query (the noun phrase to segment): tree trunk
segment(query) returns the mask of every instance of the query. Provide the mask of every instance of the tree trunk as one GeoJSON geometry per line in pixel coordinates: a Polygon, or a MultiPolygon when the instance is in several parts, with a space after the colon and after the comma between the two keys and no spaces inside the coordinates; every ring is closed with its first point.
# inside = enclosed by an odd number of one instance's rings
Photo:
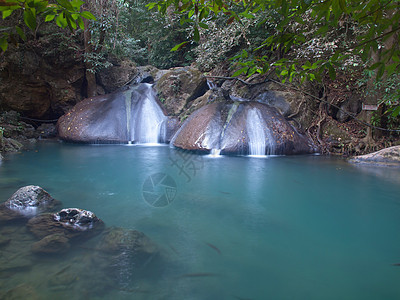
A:
{"type": "MultiPolygon", "coordinates": [[[[86,89],[87,97],[92,97],[97,95],[97,87],[95,75],[93,66],[86,58],[85,61],[85,75],[87,84],[86,89]]],[[[84,19],[84,23],[85,27],[84,32],[84,51],[85,55],[89,54],[93,52],[93,48],[91,44],[90,45],[91,36],[89,28],[89,21],[86,19],[84,19]]]]}

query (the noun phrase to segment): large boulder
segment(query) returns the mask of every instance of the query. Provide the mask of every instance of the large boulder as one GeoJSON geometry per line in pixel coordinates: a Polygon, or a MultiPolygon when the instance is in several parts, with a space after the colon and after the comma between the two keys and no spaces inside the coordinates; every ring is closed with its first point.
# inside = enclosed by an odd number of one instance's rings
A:
{"type": "Polygon", "coordinates": [[[370,165],[385,166],[400,167],[400,146],[394,146],[392,147],[386,148],[379,151],[364,155],[354,157],[349,160],[352,163],[370,165]]]}
{"type": "Polygon", "coordinates": [[[185,108],[189,106],[192,101],[201,96],[208,90],[207,80],[198,69],[191,67],[184,67],[182,68],[176,68],[168,70],[160,79],[158,79],[155,85],[155,90],[157,91],[159,99],[164,105],[168,114],[172,116],[179,116],[185,108]]]}
{"type": "Polygon", "coordinates": [[[168,130],[175,127],[173,125],[173,120],[167,118],[150,84],[142,83],[124,91],[106,95],[89,98],[79,103],[70,111],[58,120],[57,127],[60,138],[68,141],[92,143],[98,142],[121,143],[155,143],[168,141],[172,133],[168,130]]]}
{"type": "Polygon", "coordinates": [[[202,151],[220,150],[222,154],[251,154],[255,155],[276,154],[292,154],[311,153],[316,151],[314,145],[306,136],[302,135],[284,119],[284,118],[276,109],[265,104],[255,102],[245,101],[241,102],[216,103],[208,104],[193,113],[185,122],[172,140],[173,145],[182,149],[202,151]]]}
{"type": "Polygon", "coordinates": [[[19,189],[4,203],[0,205],[0,220],[7,221],[15,219],[24,218],[31,218],[40,213],[52,211],[61,205],[61,202],[51,197],[49,193],[42,188],[38,186],[30,185],[31,186],[26,186],[19,189]]]}

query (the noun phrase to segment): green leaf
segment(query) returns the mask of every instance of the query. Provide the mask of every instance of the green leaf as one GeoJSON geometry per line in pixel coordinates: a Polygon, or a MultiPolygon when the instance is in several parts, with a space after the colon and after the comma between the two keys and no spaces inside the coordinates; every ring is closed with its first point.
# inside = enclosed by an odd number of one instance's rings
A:
{"type": "Polygon", "coordinates": [[[193,39],[195,42],[199,42],[200,38],[200,36],[199,31],[197,27],[195,27],[194,30],[194,34],[193,39]]]}
{"type": "Polygon", "coordinates": [[[45,17],[45,22],[49,22],[53,20],[54,19],[56,15],[54,14],[50,14],[45,17]]]}
{"type": "Polygon", "coordinates": [[[254,15],[244,12],[242,13],[239,14],[239,15],[244,17],[248,19],[254,19],[255,18],[254,15]]]}
{"type": "Polygon", "coordinates": [[[377,74],[377,80],[379,80],[383,75],[385,71],[385,65],[382,63],[379,68],[377,74]]]}
{"type": "Polygon", "coordinates": [[[148,9],[149,10],[153,9],[157,4],[158,3],[153,2],[146,5],[146,6],[148,9]]]}
{"type": "Polygon", "coordinates": [[[339,0],[339,4],[340,8],[343,12],[347,13],[347,11],[346,0],[339,0]]]}
{"type": "Polygon", "coordinates": [[[27,39],[25,34],[22,29],[18,26],[15,26],[15,28],[18,34],[21,38],[22,40],[26,41],[26,39],[27,39]]]}
{"type": "Polygon", "coordinates": [[[80,29],[84,30],[84,26],[85,28],[83,20],[81,17],[78,17],[77,20],[78,25],[80,28],[80,29]]]}
{"type": "Polygon", "coordinates": [[[398,106],[394,108],[392,112],[392,116],[395,117],[399,116],[400,112],[400,105],[398,105],[398,106]]]}
{"type": "Polygon", "coordinates": [[[66,25],[68,25],[66,20],[61,13],[60,15],[58,15],[56,19],[56,23],[59,27],[64,28],[68,26],[66,25]]]}
{"type": "Polygon", "coordinates": [[[238,76],[243,73],[246,72],[247,72],[248,68],[249,69],[248,67],[243,67],[245,68],[242,68],[236,71],[232,76],[234,77],[238,76]]]}
{"type": "Polygon", "coordinates": [[[189,43],[190,42],[186,41],[184,42],[179,44],[173,47],[170,51],[172,52],[176,51],[180,49],[189,43]]]}
{"type": "Polygon", "coordinates": [[[329,62],[327,65],[328,69],[328,73],[331,80],[335,80],[336,78],[336,74],[335,70],[331,64],[329,62]]]}
{"type": "Polygon", "coordinates": [[[57,0],[57,1],[60,5],[61,6],[65,8],[70,11],[74,11],[74,9],[70,2],[66,0],[57,0]]]}
{"type": "Polygon", "coordinates": [[[81,17],[86,18],[84,19],[96,20],[96,17],[91,13],[87,11],[84,11],[80,13],[81,17]]]}
{"type": "Polygon", "coordinates": [[[210,28],[209,27],[208,25],[202,22],[199,22],[198,24],[201,28],[206,29],[210,28]]]}
{"type": "Polygon", "coordinates": [[[11,15],[13,11],[14,10],[6,10],[2,12],[2,15],[3,19],[4,19],[11,15]]]}
{"type": "Polygon", "coordinates": [[[1,38],[0,39],[0,47],[3,51],[4,53],[7,50],[8,46],[8,44],[7,37],[3,37],[1,38]]]}
{"type": "Polygon", "coordinates": [[[26,8],[24,12],[24,21],[27,26],[32,30],[34,31],[36,28],[37,27],[36,18],[32,10],[26,8]]]}
{"type": "Polygon", "coordinates": [[[368,70],[374,70],[380,66],[380,65],[384,63],[381,62],[378,62],[374,64],[369,67],[368,66],[368,70]]]}

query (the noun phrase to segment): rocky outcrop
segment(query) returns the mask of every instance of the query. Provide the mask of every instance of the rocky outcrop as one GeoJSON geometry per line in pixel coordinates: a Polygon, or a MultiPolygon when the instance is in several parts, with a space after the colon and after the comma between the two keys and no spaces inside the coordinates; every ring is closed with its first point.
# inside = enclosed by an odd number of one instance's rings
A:
{"type": "Polygon", "coordinates": [[[1,67],[0,78],[2,83],[0,86],[0,101],[4,110],[15,110],[27,117],[41,119],[47,119],[59,116],[66,112],[73,104],[82,99],[81,93],[84,82],[84,69],[83,62],[75,57],[74,51],[66,51],[57,54],[48,52],[45,49],[54,49],[54,46],[46,48],[47,40],[43,40],[28,48],[22,47],[7,51],[1,67]]]}
{"type": "Polygon", "coordinates": [[[112,65],[108,67],[101,70],[96,74],[98,83],[103,87],[105,93],[111,93],[130,82],[137,74],[137,68],[134,62],[127,60],[119,61],[114,59],[112,65]]]}
{"type": "Polygon", "coordinates": [[[244,101],[246,102],[216,103],[208,104],[195,112],[188,118],[174,137],[172,141],[173,145],[180,148],[188,150],[209,151],[213,149],[219,149],[221,153],[248,154],[264,155],[265,154],[290,154],[311,153],[316,151],[315,147],[309,139],[299,133],[279,114],[277,110],[267,105],[256,102],[244,101]]]}
{"type": "Polygon", "coordinates": [[[4,203],[0,205],[0,220],[4,221],[8,221],[16,219],[27,218],[31,218],[40,213],[45,212],[51,211],[61,205],[61,202],[57,200],[50,196],[45,190],[38,186],[31,185],[23,187],[18,190],[4,203]]]}
{"type": "MultiPolygon", "coordinates": [[[[306,95],[300,91],[298,86],[285,85],[281,84],[277,81],[267,80],[263,81],[263,77],[259,78],[255,75],[245,81],[251,83],[247,85],[239,81],[235,80],[224,80],[219,84],[223,90],[228,91],[231,99],[234,100],[246,99],[266,104],[275,108],[286,118],[294,119],[296,126],[299,126],[301,130],[307,129],[312,123],[315,117],[314,112],[318,107],[319,103],[313,99],[308,95],[306,95]]],[[[318,85],[316,84],[311,85],[304,84],[302,88],[313,94],[318,94],[318,85]]]]}
{"type": "Polygon", "coordinates": [[[139,143],[150,143],[165,142],[169,140],[176,125],[176,121],[166,117],[152,89],[151,85],[142,83],[124,91],[106,95],[89,98],[79,103],[70,111],[59,120],[57,125],[60,138],[69,141],[90,143],[91,142],[128,143],[128,142],[139,143]]]}
{"type": "Polygon", "coordinates": [[[168,115],[173,116],[177,116],[181,114],[184,109],[189,107],[192,101],[201,96],[208,90],[207,82],[206,79],[200,71],[192,67],[186,67],[182,68],[176,68],[166,71],[157,81],[155,85],[155,90],[157,91],[159,99],[164,105],[168,115]]]}
{"type": "Polygon", "coordinates": [[[372,153],[355,157],[350,159],[349,162],[359,164],[370,165],[383,166],[400,167],[400,146],[395,146],[383,149],[379,151],[372,153]]]}

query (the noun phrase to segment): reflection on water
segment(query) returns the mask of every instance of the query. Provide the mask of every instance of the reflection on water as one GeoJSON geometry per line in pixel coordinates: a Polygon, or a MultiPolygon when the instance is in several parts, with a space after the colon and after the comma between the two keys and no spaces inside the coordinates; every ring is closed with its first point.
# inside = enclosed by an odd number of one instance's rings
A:
{"type": "MultiPolygon", "coordinates": [[[[223,157],[197,156],[166,147],[156,147],[112,145],[75,145],[52,143],[42,143],[32,150],[9,156],[0,167],[0,198],[5,202],[19,187],[30,184],[42,186],[54,197],[63,202],[63,207],[77,207],[92,211],[106,223],[107,229],[101,234],[89,239],[73,239],[70,248],[60,254],[40,255],[32,253],[31,247],[37,240],[27,229],[25,222],[0,224],[0,299],[11,299],[349,299],[398,299],[400,295],[398,281],[400,269],[392,264],[400,262],[400,240],[397,235],[400,229],[399,169],[384,169],[382,174],[322,156],[278,157],[253,158],[249,157],[223,157]],[[143,185],[146,180],[159,173],[168,175],[176,183],[176,195],[169,205],[158,207],[150,206],[143,197],[143,185]],[[143,232],[148,239],[138,233],[143,232]]],[[[166,182],[149,192],[162,193],[171,183],[166,182]]]]}

